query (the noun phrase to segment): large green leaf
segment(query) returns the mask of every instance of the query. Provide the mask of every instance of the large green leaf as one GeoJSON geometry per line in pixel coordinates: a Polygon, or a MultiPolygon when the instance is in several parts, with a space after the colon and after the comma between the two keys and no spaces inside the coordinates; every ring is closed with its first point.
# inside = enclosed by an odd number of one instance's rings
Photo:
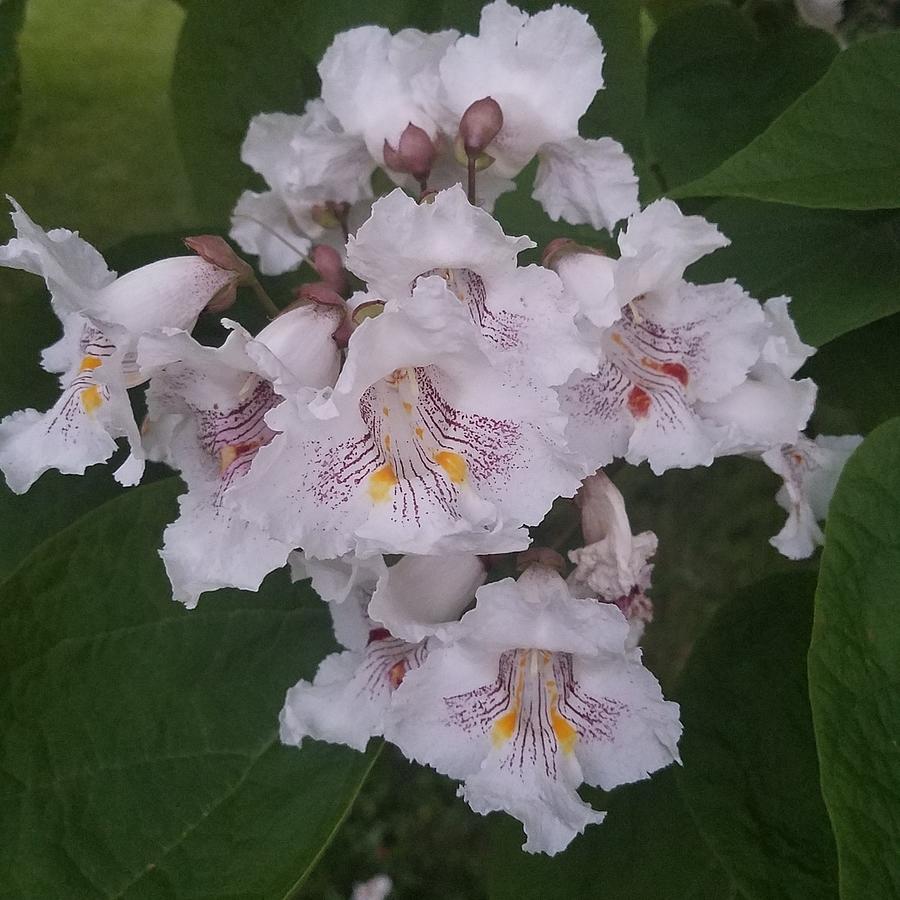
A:
{"type": "Polygon", "coordinates": [[[836,896],[837,878],[834,841],[818,785],[818,766],[808,699],[805,661],[811,625],[814,579],[812,575],[775,577],[753,585],[720,612],[694,649],[679,693],[684,727],[681,749],[684,766],[679,773],[680,784],[699,828],[741,890],[754,900],[791,898],[824,900],[836,896]]]}
{"type": "Polygon", "coordinates": [[[767,130],[714,171],[672,192],[675,197],[728,195],[814,207],[853,209],[896,208],[900,201],[900,34],[890,33],[869,38],[840,53],[825,76],[772,123],[767,130]]]}
{"type": "Polygon", "coordinates": [[[838,336],[900,310],[900,214],[892,211],[866,213],[836,210],[815,210],[742,200],[722,200],[703,211],[732,241],[731,245],[704,258],[689,270],[689,277],[696,281],[713,281],[733,277],[760,299],[784,293],[792,297],[791,313],[804,340],[818,347],[838,336]]]}
{"type": "Polygon", "coordinates": [[[837,52],[836,42],[825,33],[792,27],[762,41],[756,36],[749,18],[733,6],[709,5],[689,8],[665,21],[653,37],[648,53],[649,68],[647,130],[652,156],[668,189],[710,172],[762,132],[784,109],[823,75],[837,52]]]}
{"type": "Polygon", "coordinates": [[[593,805],[609,810],[604,823],[590,827],[557,857],[525,854],[520,848],[523,840],[521,825],[508,817],[495,817],[492,834],[493,842],[489,856],[488,885],[490,900],[570,900],[574,898],[602,897],[606,900],[648,900],[663,896],[668,900],[686,900],[690,898],[727,898],[733,895],[729,879],[700,836],[676,788],[675,773],[670,769],[645,782],[620,788],[603,799],[598,793],[593,805]]]}
{"type": "Polygon", "coordinates": [[[900,896],[900,745],[900,472],[900,418],[895,418],[872,433],[846,464],[830,507],[809,656],[809,683],[821,768],[822,788],[837,839],[842,900],[886,900],[900,896]]]}
{"type": "Polygon", "coordinates": [[[0,0],[0,163],[5,158],[15,138],[18,125],[20,108],[20,66],[17,45],[17,37],[24,18],[25,0],[0,0]]]}
{"type": "Polygon", "coordinates": [[[206,598],[192,613],[172,602],[157,550],[163,525],[174,516],[177,485],[171,480],[134,490],[94,511],[40,547],[0,590],[0,896],[33,898],[104,897],[280,898],[286,896],[314,863],[349,807],[373,758],[319,743],[298,750],[278,744],[277,718],[285,690],[299,677],[309,677],[332,644],[325,606],[282,574],[270,577],[258,595],[227,590],[206,598]]]}

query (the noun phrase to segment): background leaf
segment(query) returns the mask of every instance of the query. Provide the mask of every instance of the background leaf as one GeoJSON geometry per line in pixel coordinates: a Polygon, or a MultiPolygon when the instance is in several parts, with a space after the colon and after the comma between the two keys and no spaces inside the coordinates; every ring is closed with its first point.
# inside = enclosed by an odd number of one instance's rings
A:
{"type": "Polygon", "coordinates": [[[668,189],[709,172],[760,134],[775,118],[824,74],[838,50],[835,40],[822,32],[792,27],[760,40],[748,16],[730,5],[692,6],[664,21],[652,39],[648,52],[649,70],[647,124],[647,137],[651,153],[668,189]]]}
{"type": "Polygon", "coordinates": [[[900,310],[900,214],[890,211],[864,213],[838,210],[817,210],[740,200],[722,200],[711,205],[702,212],[732,241],[731,245],[704,258],[688,270],[689,281],[710,282],[732,277],[760,300],[783,293],[792,297],[791,314],[802,338],[817,347],[845,333],[900,310]]]}
{"type": "Polygon", "coordinates": [[[819,208],[866,209],[894,208],[900,205],[900,51],[900,34],[888,33],[866,39],[839,54],[827,74],[756,139],[709,174],[671,192],[675,198],[729,195],[819,208]]]}
{"type": "Polygon", "coordinates": [[[753,585],[724,607],[698,642],[686,668],[679,695],[684,732],[680,747],[684,764],[678,779],[698,826],[740,889],[750,898],[824,899],[837,896],[837,871],[834,841],[818,785],[818,768],[808,699],[805,662],[811,623],[815,578],[810,575],[780,576],[753,585]]]}
{"type": "Polygon", "coordinates": [[[308,870],[347,811],[374,757],[314,743],[300,751],[279,745],[276,720],[286,689],[300,677],[310,677],[332,642],[325,606],[281,573],[268,579],[258,595],[227,590],[206,598],[192,613],[173,603],[156,549],[163,525],[175,516],[176,481],[172,479],[134,490],[96,510],[43,545],[0,590],[0,722],[0,895],[24,897],[283,897],[308,870]]]}
{"type": "Polygon", "coordinates": [[[843,472],[829,510],[809,658],[810,693],[822,772],[822,788],[837,839],[842,900],[886,900],[900,895],[900,749],[900,692],[900,629],[897,610],[900,605],[900,419],[894,419],[875,430],[849,460],[843,472]]]}
{"type": "Polygon", "coordinates": [[[19,122],[21,94],[20,73],[20,64],[17,46],[18,34],[24,18],[25,0],[0,0],[0,163],[6,157],[15,138],[19,122]]]}
{"type": "Polygon", "coordinates": [[[606,820],[599,825],[589,827],[564,853],[552,858],[524,853],[520,848],[524,840],[521,825],[508,816],[492,815],[492,847],[489,855],[488,896],[491,900],[569,900],[573,898],[601,897],[605,900],[637,900],[663,896],[668,900],[686,900],[690,898],[726,898],[734,896],[730,881],[698,832],[678,792],[673,769],[669,769],[640,784],[623,786],[605,797],[599,792],[588,792],[597,808],[609,810],[606,820]]]}

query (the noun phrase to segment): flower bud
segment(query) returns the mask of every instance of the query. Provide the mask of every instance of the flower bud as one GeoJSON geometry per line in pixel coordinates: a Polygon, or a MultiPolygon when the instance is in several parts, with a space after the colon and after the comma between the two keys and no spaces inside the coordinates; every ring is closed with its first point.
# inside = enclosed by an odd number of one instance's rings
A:
{"type": "Polygon", "coordinates": [[[503,123],[503,114],[500,106],[492,97],[488,96],[472,103],[464,113],[460,121],[459,134],[467,157],[472,158],[481,155],[501,130],[503,123]]]}
{"type": "Polygon", "coordinates": [[[303,284],[295,292],[296,300],[284,312],[294,309],[299,305],[311,303],[335,307],[341,310],[343,314],[341,322],[332,334],[332,337],[339,347],[346,347],[353,327],[347,307],[346,301],[327,283],[323,281],[303,284]]]}
{"type": "Polygon", "coordinates": [[[423,181],[428,177],[437,155],[437,149],[433,141],[424,130],[413,124],[409,123],[402,133],[396,151],[385,139],[383,151],[385,164],[390,169],[409,174],[418,180],[423,181]]]}
{"type": "MultiPolygon", "coordinates": [[[[463,141],[462,136],[458,135],[454,143],[454,155],[457,162],[463,166],[468,166],[469,160],[463,141]]],[[[483,171],[493,164],[495,158],[486,153],[481,153],[474,157],[475,167],[476,171],[483,171]]]]}
{"type": "Polygon", "coordinates": [[[551,568],[563,574],[566,568],[566,563],[561,554],[551,548],[545,547],[532,547],[516,556],[516,567],[519,572],[523,572],[533,565],[539,565],[551,568]]]}
{"type": "Polygon", "coordinates": [[[326,284],[339,294],[345,293],[347,286],[347,279],[340,254],[331,246],[319,244],[313,247],[310,253],[310,259],[312,266],[326,284]]]}
{"type": "Polygon", "coordinates": [[[243,285],[249,284],[256,278],[251,266],[236,254],[230,245],[221,237],[214,235],[186,236],[184,243],[187,247],[199,255],[202,259],[227,271],[232,271],[238,275],[238,282],[243,285]]]}

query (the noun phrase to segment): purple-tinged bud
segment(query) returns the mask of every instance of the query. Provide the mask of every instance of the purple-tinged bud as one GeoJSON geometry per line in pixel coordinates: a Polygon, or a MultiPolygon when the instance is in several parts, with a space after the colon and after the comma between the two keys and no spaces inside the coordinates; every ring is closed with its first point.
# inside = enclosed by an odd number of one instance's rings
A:
{"type": "Polygon", "coordinates": [[[566,571],[566,560],[556,551],[547,547],[532,547],[516,556],[516,567],[519,572],[523,572],[533,565],[539,565],[551,568],[562,574],[566,571]]]}
{"type": "Polygon", "coordinates": [[[503,125],[503,114],[500,106],[492,97],[488,96],[472,103],[464,113],[460,121],[459,133],[466,155],[470,158],[478,158],[496,137],[503,125]]]}
{"type": "Polygon", "coordinates": [[[310,253],[310,259],[312,266],[326,284],[339,294],[343,294],[347,288],[347,277],[340,254],[331,246],[319,244],[313,247],[310,253]]]}
{"type": "Polygon", "coordinates": [[[541,265],[557,271],[562,258],[577,254],[588,254],[598,256],[607,256],[600,248],[594,248],[579,244],[570,238],[554,238],[546,245],[542,253],[541,265]]]}
{"type": "Polygon", "coordinates": [[[411,175],[419,181],[427,180],[437,155],[437,148],[427,132],[410,122],[401,135],[397,149],[394,149],[385,139],[383,151],[385,164],[388,168],[411,175]]]}
{"type": "Polygon", "coordinates": [[[461,135],[457,135],[454,144],[454,154],[456,161],[462,166],[467,167],[473,161],[476,172],[483,171],[493,164],[494,157],[486,153],[481,153],[474,157],[470,158],[465,149],[461,135]]]}

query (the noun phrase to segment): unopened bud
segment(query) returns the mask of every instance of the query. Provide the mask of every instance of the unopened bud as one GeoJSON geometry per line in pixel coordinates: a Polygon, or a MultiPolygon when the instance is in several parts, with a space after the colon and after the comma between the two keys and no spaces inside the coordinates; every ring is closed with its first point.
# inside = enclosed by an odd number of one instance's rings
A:
{"type": "MultiPolygon", "coordinates": [[[[462,137],[458,135],[454,143],[454,155],[457,162],[463,166],[468,166],[469,162],[469,158],[465,149],[462,137]]],[[[486,153],[481,153],[474,157],[475,171],[483,171],[493,164],[495,158],[486,153]]]]}
{"type": "Polygon", "coordinates": [[[200,235],[184,238],[184,244],[204,260],[225,270],[234,272],[238,277],[239,283],[245,285],[250,283],[256,278],[253,269],[247,262],[237,255],[230,245],[221,237],[214,235],[200,235]]]}
{"type": "Polygon", "coordinates": [[[396,150],[385,140],[383,150],[385,165],[391,169],[409,174],[421,181],[428,178],[437,155],[437,148],[427,132],[410,122],[401,135],[396,150]]]}
{"type": "Polygon", "coordinates": [[[557,271],[562,258],[576,254],[589,254],[597,256],[607,256],[602,250],[582,245],[569,238],[555,238],[546,245],[542,253],[541,264],[545,267],[557,271]]]}
{"type": "Polygon", "coordinates": [[[464,113],[460,121],[459,134],[467,157],[471,158],[480,156],[495,138],[503,126],[503,114],[500,106],[492,97],[488,96],[472,103],[464,113]]]}
{"type": "Polygon", "coordinates": [[[361,304],[355,308],[351,316],[352,320],[355,325],[360,325],[365,319],[377,317],[384,310],[385,304],[380,301],[368,301],[361,304]]]}
{"type": "Polygon", "coordinates": [[[333,247],[326,245],[315,245],[310,252],[310,260],[313,267],[323,281],[340,294],[344,293],[347,287],[347,277],[340,254],[333,247]]]}
{"type": "Polygon", "coordinates": [[[566,568],[566,561],[557,551],[547,547],[533,547],[517,555],[516,567],[519,572],[523,572],[533,565],[539,565],[551,568],[563,574],[566,568]]]}

